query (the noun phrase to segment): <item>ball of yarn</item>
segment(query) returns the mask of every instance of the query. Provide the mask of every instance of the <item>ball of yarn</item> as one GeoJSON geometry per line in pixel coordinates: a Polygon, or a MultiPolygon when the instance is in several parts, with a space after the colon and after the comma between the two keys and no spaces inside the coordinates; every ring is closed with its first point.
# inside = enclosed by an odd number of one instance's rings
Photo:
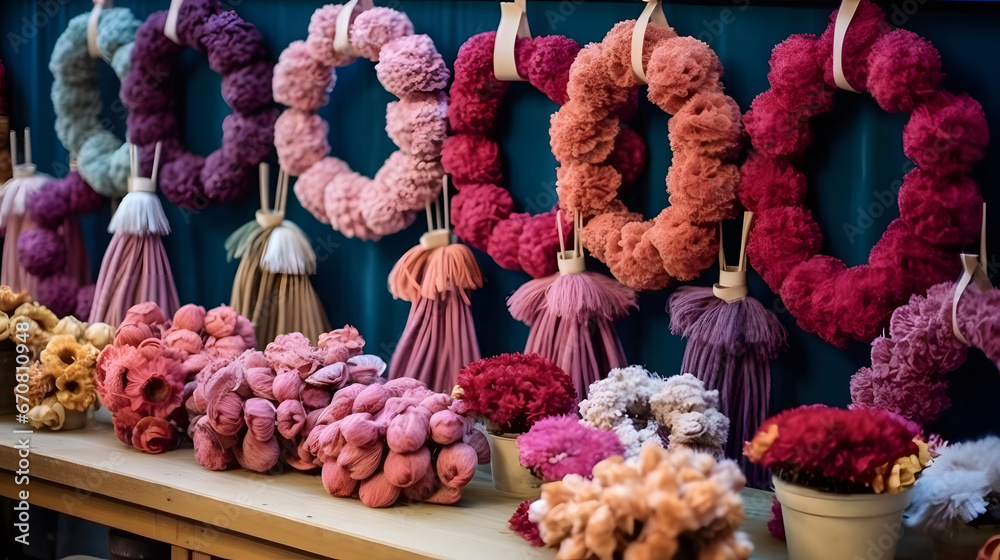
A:
{"type": "Polygon", "coordinates": [[[64,270],[67,259],[67,249],[61,236],[54,230],[36,227],[23,232],[17,239],[17,249],[21,266],[31,274],[41,278],[53,275],[64,270]]]}
{"type": "Polygon", "coordinates": [[[72,314],[76,311],[79,283],[76,278],[65,274],[53,274],[53,275],[41,278],[38,283],[37,299],[45,304],[52,312],[61,317],[72,314]]]}

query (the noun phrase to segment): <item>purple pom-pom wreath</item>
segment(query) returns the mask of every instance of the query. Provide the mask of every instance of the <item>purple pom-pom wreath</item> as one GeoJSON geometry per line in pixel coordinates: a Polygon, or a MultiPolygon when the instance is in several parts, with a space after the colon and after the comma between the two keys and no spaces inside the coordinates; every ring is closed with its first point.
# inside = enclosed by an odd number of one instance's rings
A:
{"type": "Polygon", "coordinates": [[[956,95],[940,89],[943,78],[939,56],[931,43],[910,31],[890,31],[882,11],[867,0],[863,0],[846,34],[843,51],[845,76],[855,89],[870,93],[884,110],[910,112],[910,120],[903,131],[903,151],[917,166],[906,177],[899,192],[900,214],[873,249],[867,264],[850,268],[837,259],[819,254],[822,238],[818,225],[806,207],[806,179],[795,167],[811,141],[811,118],[830,110],[835,89],[832,76],[832,48],[836,12],[823,36],[794,35],[773,49],[769,77],[771,89],[757,96],[743,120],[754,150],[741,169],[740,200],[757,217],[746,248],[751,264],[780,296],[801,327],[840,347],[850,339],[871,341],[887,323],[893,310],[934,284],[958,274],[960,245],[974,242],[979,234],[982,200],[977,184],[966,174],[984,156],[989,130],[982,107],[966,94],[956,95]]]}
{"type": "MultiPolygon", "coordinates": [[[[62,179],[49,181],[28,195],[26,202],[27,213],[34,223],[33,227],[25,231],[18,239],[19,258],[28,272],[39,278],[38,293],[32,294],[38,302],[48,307],[59,316],[73,314],[78,309],[77,300],[80,295],[77,290],[81,282],[89,282],[89,271],[86,255],[70,255],[68,251],[82,251],[82,245],[79,241],[79,227],[76,221],[77,217],[94,212],[100,208],[104,198],[89,186],[75,169],[62,179]]],[[[87,315],[76,314],[78,318],[86,319],[87,315]]]]}
{"type": "Polygon", "coordinates": [[[252,184],[253,169],[267,155],[273,136],[275,117],[271,88],[272,64],[268,61],[266,47],[259,31],[232,11],[223,11],[216,0],[186,0],[180,9],[177,28],[181,45],[177,45],[163,34],[167,11],[153,13],[139,28],[131,54],[132,70],[122,85],[121,96],[129,110],[128,125],[131,141],[140,148],[143,173],[150,174],[156,142],[162,142],[160,188],[172,203],[196,210],[214,202],[229,202],[240,198],[252,184]],[[191,156],[180,143],[175,90],[179,77],[178,58],[184,46],[189,46],[207,55],[210,68],[222,75],[222,96],[234,112],[225,120],[222,147],[206,158],[191,156]]]}

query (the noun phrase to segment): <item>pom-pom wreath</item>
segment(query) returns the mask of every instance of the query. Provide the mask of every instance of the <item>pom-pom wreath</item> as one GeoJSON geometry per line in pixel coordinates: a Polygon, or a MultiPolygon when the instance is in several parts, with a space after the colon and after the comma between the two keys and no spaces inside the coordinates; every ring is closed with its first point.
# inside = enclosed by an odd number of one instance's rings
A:
{"type": "Polygon", "coordinates": [[[606,378],[592,384],[589,389],[587,399],[580,403],[580,412],[584,423],[605,430],[612,430],[624,444],[624,457],[635,458],[643,445],[649,442],[673,449],[684,447],[718,457],[723,456],[730,420],[719,411],[719,392],[706,390],[703,383],[691,374],[676,375],[665,379],[651,374],[639,365],[610,371],[606,378]]]}
{"type": "Polygon", "coordinates": [[[688,37],[678,37],[672,29],[652,25],[646,32],[643,57],[649,84],[648,99],[670,115],[669,136],[674,160],[666,181],[671,205],[650,221],[644,221],[641,215],[623,212],[623,205],[616,199],[624,174],[613,165],[619,159],[612,154],[620,128],[619,110],[640,86],[631,68],[631,36],[635,21],[619,22],[601,43],[588,45],[578,54],[569,74],[567,103],[551,118],[551,147],[559,163],[557,187],[561,207],[567,211],[580,211],[589,222],[584,227],[583,244],[597,258],[608,265],[613,275],[624,285],[637,290],[663,289],[673,280],[689,281],[714,262],[718,253],[717,223],[735,215],[735,188],[739,177],[733,160],[738,157],[743,138],[739,107],[724,93],[720,80],[722,69],[716,54],[704,43],[688,37]]]}
{"type": "MultiPolygon", "coordinates": [[[[208,378],[220,371],[232,371],[231,363],[236,356],[256,345],[256,339],[233,336],[218,340],[202,331],[204,310],[191,304],[180,308],[171,322],[156,303],[148,302],[131,307],[114,335],[114,342],[103,349],[97,358],[95,375],[98,396],[111,413],[116,433],[122,442],[148,453],[160,453],[172,449],[180,440],[180,434],[186,431],[195,440],[220,446],[238,430],[245,426],[242,411],[234,409],[229,391],[250,394],[246,381],[232,375],[211,394],[194,381],[208,378]],[[189,423],[183,407],[194,408],[198,402],[206,406],[199,414],[216,423],[224,423],[231,428],[226,438],[218,438],[218,432],[210,432],[195,419],[189,423]],[[220,340],[231,341],[227,347],[221,347],[220,340]]],[[[231,310],[224,306],[211,310],[207,314],[228,316],[231,310]]],[[[230,459],[222,460],[216,455],[212,461],[229,464],[230,459]]],[[[205,456],[196,449],[196,456],[205,456]]]]}
{"type": "Polygon", "coordinates": [[[316,111],[328,102],[330,90],[336,82],[335,68],[351,64],[356,59],[336,53],[333,48],[340,5],[327,5],[316,10],[311,19],[306,40],[293,42],[281,55],[274,72],[273,89],[276,100],[288,106],[278,119],[275,129],[275,145],[281,165],[293,175],[301,176],[294,189],[303,206],[319,220],[348,236],[370,241],[400,231],[411,224],[416,214],[439,195],[444,171],[440,164],[441,146],[446,134],[447,97],[443,91],[449,78],[448,68],[428,36],[413,34],[413,26],[403,13],[387,8],[374,8],[358,14],[350,26],[350,39],[353,50],[374,63],[379,82],[400,100],[387,105],[386,130],[399,149],[391,155],[372,180],[353,172],[346,163],[329,155],[331,148],[326,138],[329,126],[316,111]]]}
{"type": "Polygon", "coordinates": [[[816,488],[822,491],[848,493],[895,493],[914,483],[918,474],[930,463],[931,458],[927,444],[922,441],[921,430],[917,425],[890,412],[873,409],[842,410],[821,405],[808,405],[780,413],[764,422],[752,440],[745,444],[744,453],[751,461],[772,469],[774,474],[787,482],[816,488]]]}
{"type": "Polygon", "coordinates": [[[594,465],[611,456],[624,455],[624,446],[614,433],[596,428],[583,423],[574,415],[546,417],[535,423],[530,430],[517,438],[517,446],[521,465],[527,467],[538,477],[547,482],[559,480],[569,474],[576,474],[590,479],[594,465]]]}
{"type": "Polygon", "coordinates": [[[892,313],[888,336],[876,338],[872,345],[871,356],[872,366],[861,368],[851,379],[851,396],[855,407],[867,407],[888,410],[920,424],[932,423],[952,404],[947,394],[947,374],[959,368],[966,361],[968,347],[979,349],[1000,368],[1000,289],[982,291],[974,285],[969,286],[960,299],[956,316],[957,328],[969,343],[963,342],[954,334],[952,311],[956,286],[953,281],[932,286],[924,296],[914,294],[909,302],[892,313]]]}
{"type": "Polygon", "coordinates": [[[78,306],[79,297],[92,301],[94,285],[90,283],[90,272],[79,224],[76,218],[100,209],[101,198],[76,171],[71,171],[64,179],[48,181],[36,190],[27,193],[25,204],[28,216],[35,222],[34,226],[23,232],[18,238],[19,259],[26,270],[38,278],[36,298],[61,316],[76,313],[83,318],[89,317],[90,304],[78,306]]]}
{"type": "MultiPolygon", "coordinates": [[[[452,200],[452,214],[456,234],[469,244],[490,254],[500,266],[514,270],[522,270],[537,278],[553,274],[557,268],[556,257],[560,244],[555,226],[556,214],[554,210],[535,215],[513,212],[513,201],[503,189],[495,127],[500,116],[499,109],[509,84],[498,80],[493,73],[493,52],[496,32],[485,32],[473,36],[460,48],[455,64],[455,76],[450,91],[448,114],[452,135],[445,140],[442,152],[442,164],[460,193],[452,200]]],[[[570,68],[580,48],[576,41],[562,36],[517,39],[514,53],[516,64],[529,83],[556,103],[566,103],[570,68]]],[[[634,180],[644,164],[644,144],[639,136],[632,133],[618,145],[611,156],[612,166],[620,173],[634,180]]],[[[563,229],[566,242],[572,231],[572,224],[564,220],[563,229]]],[[[625,138],[623,127],[619,139],[625,138]]]]}
{"type": "Polygon", "coordinates": [[[271,93],[272,66],[268,60],[263,38],[253,25],[241,19],[233,11],[223,11],[216,0],[185,0],[179,14],[177,25],[180,46],[163,34],[167,11],[154,12],[139,28],[131,52],[132,70],[123,81],[121,96],[129,110],[128,125],[130,140],[140,148],[143,174],[151,172],[155,144],[162,141],[160,188],[172,203],[198,211],[215,202],[233,202],[246,192],[252,172],[271,150],[276,114],[271,93]],[[185,45],[207,54],[210,68],[222,75],[222,96],[233,111],[223,122],[222,146],[205,159],[186,152],[179,139],[178,106],[173,91],[179,78],[178,59],[185,45]]]}
{"type": "MultiPolygon", "coordinates": [[[[129,145],[121,141],[101,123],[101,97],[98,88],[97,58],[92,57],[88,50],[88,23],[91,16],[89,12],[73,17],[56,42],[49,63],[49,68],[53,75],[51,95],[56,117],[55,128],[60,141],[69,152],[78,156],[79,172],[88,189],[107,197],[122,197],[127,193],[129,170],[128,155],[129,145]]],[[[130,54],[140,22],[127,8],[102,9],[97,27],[97,43],[101,58],[110,66],[120,80],[124,83],[131,70],[130,54]]]]}
{"type": "Polygon", "coordinates": [[[991,503],[995,506],[1000,493],[1000,437],[988,436],[979,440],[952,444],[941,449],[933,464],[934,468],[922,476],[919,484],[914,487],[913,498],[904,518],[906,525],[931,534],[957,529],[985,514],[991,503]]]}
{"type": "Polygon", "coordinates": [[[988,126],[981,106],[966,94],[956,95],[940,89],[943,77],[938,53],[928,41],[909,31],[889,31],[880,8],[863,0],[847,32],[843,50],[845,76],[854,89],[870,93],[885,110],[910,112],[910,120],[903,130],[904,152],[917,166],[906,176],[899,197],[901,218],[894,221],[870,255],[869,264],[849,268],[840,261],[820,254],[822,235],[815,220],[805,206],[806,178],[795,168],[811,142],[811,118],[830,110],[835,89],[832,77],[832,49],[835,14],[823,36],[794,35],[773,49],[769,78],[772,88],[758,96],[743,119],[754,150],[741,169],[740,201],[757,216],[747,247],[750,262],[774,291],[779,294],[801,327],[840,347],[850,339],[871,341],[888,320],[891,313],[911,296],[958,274],[957,248],[976,239],[982,200],[976,183],[966,174],[983,157],[988,138],[988,126]]]}
{"type": "Polygon", "coordinates": [[[567,414],[573,411],[576,405],[576,391],[568,374],[550,361],[535,354],[530,355],[510,353],[482,359],[463,367],[457,379],[462,392],[462,400],[468,403],[471,409],[487,418],[502,433],[524,433],[539,420],[549,416],[567,414]]]}
{"type": "Polygon", "coordinates": [[[540,536],[546,545],[559,548],[558,558],[621,558],[638,559],[694,557],[721,560],[744,560],[750,557],[753,547],[746,535],[736,531],[745,515],[740,493],[746,481],[735,462],[726,460],[718,462],[710,456],[685,449],[667,451],[654,445],[646,445],[636,462],[625,462],[620,456],[607,459],[595,465],[593,481],[574,474],[543,485],[541,499],[531,504],[527,519],[537,524],[540,536]]]}

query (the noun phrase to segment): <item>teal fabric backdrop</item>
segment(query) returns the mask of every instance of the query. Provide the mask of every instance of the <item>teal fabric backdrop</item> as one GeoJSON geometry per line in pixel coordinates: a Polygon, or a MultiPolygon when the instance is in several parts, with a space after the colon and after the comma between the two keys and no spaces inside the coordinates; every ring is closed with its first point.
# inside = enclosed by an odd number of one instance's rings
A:
{"type": "MultiPolygon", "coordinates": [[[[842,91],[833,112],[819,119],[807,167],[812,186],[809,199],[825,232],[825,251],[860,265],[888,222],[899,213],[894,202],[882,207],[878,193],[890,192],[909,167],[900,145],[904,116],[884,114],[871,99],[842,91]],[[846,225],[858,226],[862,233],[851,236],[846,225]]],[[[377,244],[348,240],[312,218],[293,200],[288,214],[308,233],[319,257],[319,273],[313,280],[334,325],[355,324],[368,341],[368,350],[389,358],[403,328],[410,304],[392,299],[385,288],[387,274],[400,255],[417,242],[422,223],[377,244]]],[[[724,64],[726,88],[745,111],[754,96],[767,88],[766,73],[771,48],[792,33],[821,33],[835,3],[766,3],[726,0],[709,4],[670,3],[664,10],[675,29],[711,43],[724,64]]],[[[55,137],[49,92],[52,80],[47,64],[54,42],[70,18],[89,9],[90,0],[4,0],[0,5],[0,54],[10,76],[12,127],[32,126],[36,162],[42,171],[64,174],[68,156],[55,137]]],[[[899,0],[885,5],[893,23],[924,35],[935,43],[942,55],[949,88],[967,91],[983,104],[994,132],[1000,131],[1000,34],[1000,15],[994,4],[899,0]]],[[[236,263],[226,262],[223,242],[227,235],[252,217],[257,201],[253,194],[238,204],[214,207],[193,213],[166,207],[174,231],[165,241],[182,301],[214,306],[228,301],[236,263]]],[[[842,351],[801,330],[755,273],[751,280],[751,294],[778,312],[789,333],[789,350],[773,365],[773,411],[815,401],[844,406],[849,401],[848,382],[852,372],[869,362],[868,345],[858,343],[842,351]]],[[[517,201],[534,212],[554,205],[555,162],[548,146],[548,120],[556,105],[524,85],[514,85],[504,108],[502,142],[506,176],[517,201]]],[[[362,62],[339,71],[337,85],[322,115],[330,121],[332,151],[362,173],[373,174],[393,148],[384,131],[384,107],[393,98],[378,85],[372,64],[362,62]]],[[[1000,374],[983,356],[973,352],[968,363],[951,377],[953,406],[936,428],[951,440],[1000,430],[995,401],[1000,392],[1000,374]]],[[[418,32],[429,34],[449,63],[468,36],[497,27],[498,2],[473,0],[391,1],[409,14],[418,32]]],[[[635,17],[643,7],[640,1],[536,0],[528,3],[533,34],[565,34],[583,43],[600,40],[615,22],[635,17]]],[[[629,360],[666,375],[677,374],[685,342],[669,333],[669,318],[663,310],[669,292],[642,294],[639,310],[618,326],[629,360]]],[[[473,305],[483,354],[522,350],[528,329],[508,316],[504,299],[528,277],[500,269],[483,253],[476,253],[489,284],[474,294],[473,305]]],[[[185,53],[184,136],[191,150],[206,155],[220,143],[222,120],[229,112],[219,93],[221,81],[196,52],[185,53]]],[[[275,59],[289,42],[304,38],[310,15],[321,0],[230,0],[222,2],[259,27],[275,59]]],[[[626,195],[629,204],[652,215],[666,204],[664,178],[670,161],[666,117],[646,104],[642,108],[640,129],[648,140],[650,165],[639,187],[626,195]]],[[[989,231],[991,274],[996,280],[1000,242],[1000,143],[994,141],[975,175],[994,211],[989,231]]],[[[118,82],[105,66],[102,73],[106,125],[123,134],[125,113],[117,99],[118,82]]],[[[109,236],[105,232],[110,210],[106,207],[101,214],[83,220],[95,273],[109,236]]],[[[166,0],[117,0],[116,5],[130,7],[140,19],[170,3],[166,0]]]]}

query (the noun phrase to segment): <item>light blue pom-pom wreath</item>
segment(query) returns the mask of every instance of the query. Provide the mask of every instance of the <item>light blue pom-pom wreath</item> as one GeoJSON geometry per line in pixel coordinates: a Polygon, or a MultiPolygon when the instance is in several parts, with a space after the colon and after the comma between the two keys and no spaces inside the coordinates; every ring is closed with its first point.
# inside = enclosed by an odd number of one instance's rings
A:
{"type": "MultiPolygon", "coordinates": [[[[102,109],[101,96],[97,86],[97,59],[91,57],[88,50],[87,30],[90,13],[84,13],[73,18],[56,42],[49,64],[54,79],[51,94],[56,116],[56,132],[64,148],[77,155],[79,175],[97,192],[108,197],[123,197],[127,192],[127,181],[129,174],[129,146],[100,124],[99,117],[102,109]]],[[[111,66],[120,80],[124,81],[131,68],[130,54],[140,22],[126,7],[102,10],[98,25],[97,43],[103,60],[111,66]]]]}

